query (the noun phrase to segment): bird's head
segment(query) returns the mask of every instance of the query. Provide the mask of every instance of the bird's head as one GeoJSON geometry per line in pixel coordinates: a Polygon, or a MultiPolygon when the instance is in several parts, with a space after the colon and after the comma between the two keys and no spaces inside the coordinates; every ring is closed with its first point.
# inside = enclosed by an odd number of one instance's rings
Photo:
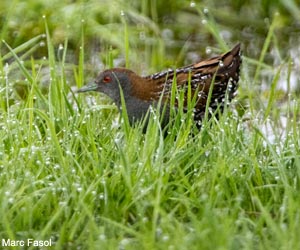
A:
{"type": "Polygon", "coordinates": [[[102,72],[96,77],[95,81],[89,84],[88,84],[77,90],[78,93],[83,92],[94,91],[101,92],[105,94],[111,98],[114,102],[119,103],[121,99],[120,94],[120,87],[122,90],[125,98],[127,97],[126,96],[130,95],[132,87],[131,80],[131,75],[135,73],[131,71],[126,69],[118,68],[114,68],[112,69],[106,70],[102,72]]]}

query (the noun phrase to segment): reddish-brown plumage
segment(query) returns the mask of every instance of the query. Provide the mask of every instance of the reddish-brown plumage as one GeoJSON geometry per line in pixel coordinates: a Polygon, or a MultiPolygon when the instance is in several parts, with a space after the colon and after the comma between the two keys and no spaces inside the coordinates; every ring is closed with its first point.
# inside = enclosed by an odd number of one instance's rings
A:
{"type": "Polygon", "coordinates": [[[176,83],[176,88],[184,90],[187,100],[187,89],[190,82],[192,96],[196,97],[196,104],[194,108],[194,118],[196,122],[201,122],[206,108],[209,90],[212,84],[214,84],[212,91],[211,100],[209,105],[213,111],[218,107],[223,108],[227,92],[228,102],[234,97],[238,84],[241,60],[240,45],[238,44],[230,51],[221,55],[193,64],[173,70],[171,69],[144,77],[139,76],[130,70],[121,68],[115,68],[107,70],[99,74],[93,85],[89,85],[79,90],[79,92],[83,92],[93,90],[105,93],[113,99],[120,109],[121,104],[120,97],[119,86],[122,88],[129,118],[131,122],[142,118],[146,113],[150,105],[155,104],[161,97],[163,102],[168,105],[171,94],[172,86],[176,83]]]}

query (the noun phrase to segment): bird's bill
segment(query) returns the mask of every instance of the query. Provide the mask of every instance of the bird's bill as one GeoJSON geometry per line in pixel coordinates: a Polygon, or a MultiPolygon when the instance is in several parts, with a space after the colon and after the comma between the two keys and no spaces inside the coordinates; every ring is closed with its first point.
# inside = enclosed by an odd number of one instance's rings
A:
{"type": "Polygon", "coordinates": [[[92,91],[96,91],[98,86],[96,83],[90,83],[77,90],[78,93],[92,91]]]}

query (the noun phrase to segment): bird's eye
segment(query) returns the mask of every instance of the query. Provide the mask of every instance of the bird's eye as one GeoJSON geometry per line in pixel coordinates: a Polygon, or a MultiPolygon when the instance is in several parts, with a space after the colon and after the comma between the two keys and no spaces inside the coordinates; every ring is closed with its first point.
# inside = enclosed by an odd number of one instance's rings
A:
{"type": "Polygon", "coordinates": [[[110,83],[111,81],[111,77],[109,76],[104,76],[103,81],[105,83],[110,83]]]}

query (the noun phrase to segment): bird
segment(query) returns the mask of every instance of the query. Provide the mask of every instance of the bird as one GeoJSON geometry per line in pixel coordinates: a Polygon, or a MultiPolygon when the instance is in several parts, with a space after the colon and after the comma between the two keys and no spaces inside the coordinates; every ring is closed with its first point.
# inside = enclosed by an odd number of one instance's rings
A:
{"type": "Polygon", "coordinates": [[[78,93],[93,91],[102,92],[112,99],[120,111],[122,110],[122,92],[130,125],[142,120],[146,115],[150,107],[154,107],[161,103],[165,105],[167,112],[164,113],[164,127],[169,121],[169,115],[172,108],[178,109],[179,104],[177,98],[171,107],[171,99],[172,87],[184,91],[184,99],[183,108],[184,112],[188,112],[188,92],[190,92],[190,97],[195,97],[194,107],[192,108],[194,122],[200,127],[206,111],[215,112],[218,108],[222,111],[225,105],[235,97],[240,76],[240,67],[242,62],[240,44],[237,44],[228,52],[182,67],[175,69],[170,69],[149,75],[145,76],[141,76],[129,69],[123,68],[113,68],[101,71],[93,82],[77,90],[78,93]]]}

